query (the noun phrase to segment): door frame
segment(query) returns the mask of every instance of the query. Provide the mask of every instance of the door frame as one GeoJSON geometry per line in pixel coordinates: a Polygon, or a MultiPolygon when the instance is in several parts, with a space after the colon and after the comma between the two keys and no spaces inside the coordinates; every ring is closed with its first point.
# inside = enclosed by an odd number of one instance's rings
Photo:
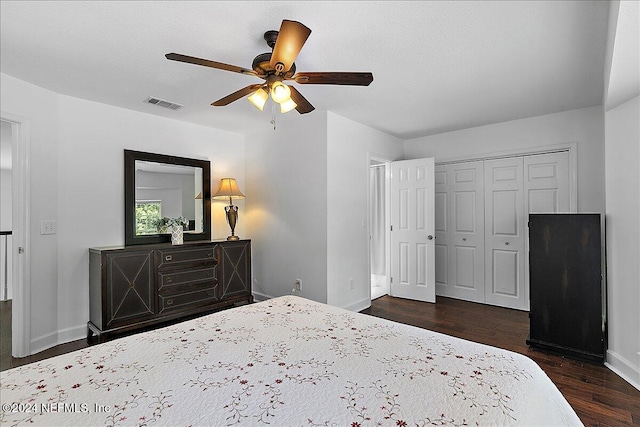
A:
{"type": "Polygon", "coordinates": [[[386,271],[385,290],[388,296],[390,292],[391,245],[390,220],[391,211],[390,190],[391,165],[392,159],[375,153],[367,152],[367,181],[368,185],[367,198],[367,234],[369,237],[367,241],[367,275],[369,286],[367,287],[368,291],[368,298],[371,303],[371,276],[372,272],[371,259],[371,212],[372,204],[370,191],[371,183],[370,167],[372,161],[376,161],[385,165],[385,254],[385,267],[386,271]]]}
{"type": "Polygon", "coordinates": [[[12,326],[12,357],[22,357],[30,355],[30,317],[31,308],[30,301],[31,293],[29,244],[30,240],[30,164],[29,160],[31,132],[30,119],[2,111],[0,115],[1,120],[11,123],[12,129],[12,230],[13,241],[12,248],[13,253],[12,270],[13,277],[12,326]]]}
{"type": "Polygon", "coordinates": [[[578,142],[567,142],[558,144],[517,149],[475,154],[439,159],[436,158],[435,166],[455,163],[459,163],[482,160],[490,160],[504,158],[562,152],[569,152],[569,179],[570,201],[570,213],[577,213],[577,158],[578,142]]]}

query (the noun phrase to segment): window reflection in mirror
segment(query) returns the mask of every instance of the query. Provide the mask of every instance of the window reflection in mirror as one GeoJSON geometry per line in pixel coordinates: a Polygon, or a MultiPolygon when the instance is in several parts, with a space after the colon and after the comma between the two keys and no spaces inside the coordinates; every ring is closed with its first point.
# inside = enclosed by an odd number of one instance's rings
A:
{"type": "Polygon", "coordinates": [[[135,235],[144,235],[168,234],[172,231],[163,226],[162,218],[175,219],[182,218],[186,219],[184,233],[203,233],[203,227],[203,172],[202,168],[190,166],[160,163],[149,161],[135,160],[135,235]]]}

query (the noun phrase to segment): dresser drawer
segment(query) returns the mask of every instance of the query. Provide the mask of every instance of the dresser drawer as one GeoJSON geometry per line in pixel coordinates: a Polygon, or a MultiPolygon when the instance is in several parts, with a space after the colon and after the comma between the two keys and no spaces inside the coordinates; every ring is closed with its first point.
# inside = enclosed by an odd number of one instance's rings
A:
{"type": "Polygon", "coordinates": [[[207,264],[216,263],[216,253],[214,245],[210,246],[195,248],[185,248],[177,249],[173,248],[167,249],[157,249],[157,269],[178,267],[190,264],[207,264]]]}
{"type": "Polygon", "coordinates": [[[183,309],[190,305],[196,306],[209,304],[218,300],[218,295],[217,285],[205,289],[195,290],[190,292],[173,295],[159,295],[159,307],[161,313],[168,310],[183,309]]]}
{"type": "Polygon", "coordinates": [[[160,291],[164,288],[174,286],[179,286],[193,283],[206,282],[217,284],[217,270],[215,266],[213,267],[201,268],[158,272],[158,290],[160,291]]]}

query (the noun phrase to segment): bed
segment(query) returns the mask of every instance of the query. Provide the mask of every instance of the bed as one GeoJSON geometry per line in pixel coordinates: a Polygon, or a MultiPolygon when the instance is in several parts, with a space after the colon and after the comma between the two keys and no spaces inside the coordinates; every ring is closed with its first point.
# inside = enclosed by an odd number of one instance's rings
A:
{"type": "Polygon", "coordinates": [[[578,417],[553,383],[531,359],[516,353],[326,305],[295,296],[286,296],[219,312],[159,329],[125,337],[0,373],[2,410],[0,420],[1,425],[112,426],[126,425],[207,426],[243,425],[316,426],[538,425],[582,425],[578,417]]]}

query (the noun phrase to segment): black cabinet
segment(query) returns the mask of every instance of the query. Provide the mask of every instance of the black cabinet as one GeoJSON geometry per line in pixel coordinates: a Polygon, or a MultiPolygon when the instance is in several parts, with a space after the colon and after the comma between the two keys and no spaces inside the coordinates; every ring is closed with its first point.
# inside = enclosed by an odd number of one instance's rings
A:
{"type": "Polygon", "coordinates": [[[204,242],[173,246],[168,244],[90,249],[90,320],[88,324],[88,339],[95,335],[102,341],[113,335],[215,310],[239,303],[249,303],[253,301],[251,290],[251,240],[204,242]]]}
{"type": "Polygon", "coordinates": [[[604,290],[602,277],[601,222],[600,214],[531,214],[529,218],[530,296],[530,335],[527,342],[531,347],[553,352],[579,359],[600,363],[604,362],[606,346],[606,322],[603,313],[604,290]]]}

